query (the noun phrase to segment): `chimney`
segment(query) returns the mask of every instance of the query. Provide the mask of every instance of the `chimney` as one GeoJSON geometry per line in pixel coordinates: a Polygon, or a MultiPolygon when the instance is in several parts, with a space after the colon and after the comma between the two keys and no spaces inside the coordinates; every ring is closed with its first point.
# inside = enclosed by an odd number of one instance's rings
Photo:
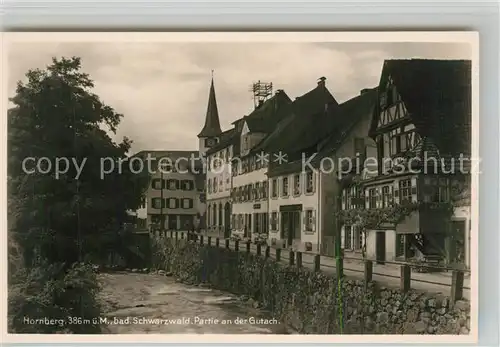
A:
{"type": "Polygon", "coordinates": [[[370,91],[372,89],[368,88],[365,88],[360,91],[360,95],[364,94],[370,91]]]}
{"type": "Polygon", "coordinates": [[[325,87],[325,83],[326,79],[325,77],[320,77],[317,82],[318,86],[325,87]]]}

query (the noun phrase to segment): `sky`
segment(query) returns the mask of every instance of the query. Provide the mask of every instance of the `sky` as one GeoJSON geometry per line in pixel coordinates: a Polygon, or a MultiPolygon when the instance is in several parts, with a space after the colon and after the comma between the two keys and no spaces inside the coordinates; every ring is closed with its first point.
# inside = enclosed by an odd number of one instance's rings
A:
{"type": "Polygon", "coordinates": [[[52,57],[82,57],[82,71],[90,74],[95,83],[94,91],[106,103],[124,116],[117,133],[114,137],[119,142],[124,135],[133,141],[132,152],[143,150],[198,150],[197,135],[203,127],[207,105],[212,69],[222,130],[229,130],[233,121],[250,113],[253,108],[253,98],[249,88],[256,81],[272,82],[274,90],[283,89],[292,100],[315,87],[319,77],[326,77],[326,86],[340,103],[358,95],[361,89],[377,86],[380,77],[383,61],[389,59],[427,58],[432,59],[472,59],[470,45],[457,43],[341,43],[319,42],[289,43],[273,42],[259,43],[201,42],[178,43],[172,42],[156,43],[119,42],[115,43],[19,42],[10,44],[8,52],[8,85],[9,97],[14,95],[17,81],[22,80],[29,69],[44,68],[50,64],[52,57]]]}

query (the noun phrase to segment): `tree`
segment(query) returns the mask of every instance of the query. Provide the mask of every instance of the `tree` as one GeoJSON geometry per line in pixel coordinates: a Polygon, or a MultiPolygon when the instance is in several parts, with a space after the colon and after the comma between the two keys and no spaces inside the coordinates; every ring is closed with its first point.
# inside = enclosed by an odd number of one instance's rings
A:
{"type": "MultiPolygon", "coordinates": [[[[105,130],[115,133],[123,116],[101,101],[99,97],[91,91],[94,85],[88,74],[81,72],[81,58],[55,59],[45,70],[31,70],[26,74],[27,82],[18,82],[15,96],[11,100],[14,105],[8,112],[8,181],[10,229],[22,247],[25,265],[30,266],[39,258],[52,263],[64,262],[68,265],[86,258],[105,259],[116,243],[118,234],[126,217],[126,210],[138,208],[148,180],[147,172],[134,174],[126,160],[132,142],[125,137],[121,143],[114,143],[105,130]],[[67,158],[70,164],[67,171],[56,177],[54,171],[44,174],[39,172],[29,173],[23,169],[23,160],[29,157],[37,159],[46,158],[54,165],[57,158],[67,158]],[[117,169],[101,178],[101,161],[105,158],[115,163],[122,161],[121,170],[117,169]],[[74,162],[84,165],[79,177],[74,162]]],[[[35,166],[31,163],[30,170],[35,166]]]]}

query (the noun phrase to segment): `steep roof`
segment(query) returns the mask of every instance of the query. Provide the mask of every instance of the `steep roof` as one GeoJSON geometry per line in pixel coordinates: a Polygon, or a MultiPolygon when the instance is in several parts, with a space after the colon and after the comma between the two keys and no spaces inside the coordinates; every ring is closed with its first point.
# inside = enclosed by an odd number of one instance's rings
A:
{"type": "Polygon", "coordinates": [[[262,105],[255,109],[249,114],[233,122],[234,127],[222,133],[220,142],[208,150],[207,154],[214,153],[231,145],[234,146],[233,154],[238,156],[241,131],[237,128],[237,123],[246,123],[251,132],[266,133],[271,132],[280,121],[289,113],[292,102],[286,93],[282,90],[278,90],[275,95],[265,101],[262,105]]]}
{"type": "Polygon", "coordinates": [[[324,111],[326,105],[338,105],[338,103],[330,92],[327,88],[325,84],[325,79],[321,78],[316,87],[303,95],[296,98],[293,103],[294,105],[294,111],[299,114],[315,114],[324,111]]]}
{"type": "MultiPolygon", "coordinates": [[[[440,152],[454,155],[460,153],[470,154],[471,146],[471,60],[438,60],[411,59],[407,60],[385,60],[379,85],[381,91],[390,75],[401,97],[417,130],[422,137],[427,137],[433,140],[439,148],[440,152]]],[[[372,124],[371,135],[375,135],[380,111],[378,103],[376,113],[372,124]]]]}
{"type": "Polygon", "coordinates": [[[327,135],[331,128],[333,115],[335,110],[339,105],[321,80],[315,88],[301,96],[295,99],[290,110],[284,118],[274,127],[273,131],[254,148],[251,152],[284,152],[290,155],[303,149],[306,149],[314,146],[327,135]]]}
{"type": "Polygon", "coordinates": [[[270,133],[281,120],[288,115],[291,109],[291,104],[292,102],[288,96],[284,91],[280,90],[267,100],[260,106],[255,109],[248,115],[243,118],[251,132],[264,133],[270,133]]]}
{"type": "MultiPolygon", "coordinates": [[[[313,117],[322,121],[317,123],[297,133],[302,142],[304,138],[308,138],[308,130],[311,136],[315,134],[312,131],[316,130],[316,137],[310,137],[309,148],[302,146],[303,150],[308,149],[312,152],[317,153],[314,160],[310,161],[312,165],[317,165],[320,161],[324,157],[332,154],[345,141],[353,127],[360,122],[363,118],[372,116],[377,94],[376,89],[366,89],[363,93],[337,106],[330,107],[326,113],[322,113],[324,117],[320,117],[320,113],[313,117]]],[[[275,176],[299,171],[302,167],[302,156],[296,160],[280,165],[269,165],[268,176],[275,176]]],[[[305,153],[307,157],[313,153],[305,153]]],[[[294,128],[296,123],[291,123],[294,128]]]]}
{"type": "Polygon", "coordinates": [[[220,135],[220,139],[218,143],[217,144],[206,151],[206,154],[211,154],[223,149],[233,144],[235,139],[238,135],[238,134],[235,128],[231,128],[220,135]]]}
{"type": "Polygon", "coordinates": [[[204,127],[198,135],[198,137],[208,137],[219,136],[222,132],[219,117],[217,104],[216,99],[214,82],[212,77],[207,108],[204,127]]]}
{"type": "Polygon", "coordinates": [[[333,130],[330,134],[319,146],[319,153],[318,157],[329,155],[339,148],[339,147],[349,135],[352,128],[361,121],[364,117],[372,117],[378,95],[377,88],[373,88],[369,89],[364,89],[362,93],[350,99],[339,105],[338,114],[335,118],[336,122],[333,127],[333,130]]]}

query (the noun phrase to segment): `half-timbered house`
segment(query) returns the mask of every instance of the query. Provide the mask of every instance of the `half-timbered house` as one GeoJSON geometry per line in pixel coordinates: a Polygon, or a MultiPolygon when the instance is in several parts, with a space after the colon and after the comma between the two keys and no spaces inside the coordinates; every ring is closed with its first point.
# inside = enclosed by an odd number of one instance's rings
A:
{"type": "Polygon", "coordinates": [[[471,85],[471,66],[469,61],[412,59],[408,60],[388,60],[384,63],[378,90],[378,98],[369,135],[375,140],[377,148],[376,170],[364,170],[361,175],[345,177],[352,182],[344,187],[342,220],[346,228],[359,228],[366,236],[364,245],[367,257],[381,262],[397,259],[434,260],[446,262],[468,264],[468,243],[470,223],[470,203],[466,197],[470,190],[470,167],[471,85]]]}

